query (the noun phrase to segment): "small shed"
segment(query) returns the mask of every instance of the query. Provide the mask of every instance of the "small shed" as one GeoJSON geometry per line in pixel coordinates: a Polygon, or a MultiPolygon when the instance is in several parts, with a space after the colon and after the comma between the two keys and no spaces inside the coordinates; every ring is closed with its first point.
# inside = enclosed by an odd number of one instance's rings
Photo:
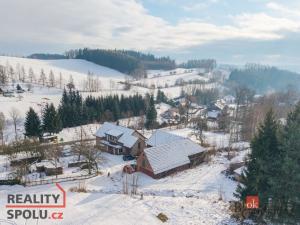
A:
{"type": "Polygon", "coordinates": [[[40,143],[53,143],[51,142],[57,143],[58,139],[59,138],[55,135],[45,135],[39,138],[40,143]]]}
{"type": "Polygon", "coordinates": [[[43,172],[47,175],[45,176],[50,176],[63,174],[63,169],[62,165],[58,162],[56,162],[48,160],[44,160],[40,162],[35,164],[36,170],[38,172],[43,172]]]}

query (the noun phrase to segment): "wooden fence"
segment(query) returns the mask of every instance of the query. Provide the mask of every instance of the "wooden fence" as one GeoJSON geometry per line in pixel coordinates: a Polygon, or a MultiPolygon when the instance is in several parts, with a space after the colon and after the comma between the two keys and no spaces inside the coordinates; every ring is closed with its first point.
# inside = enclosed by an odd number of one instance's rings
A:
{"type": "Polygon", "coordinates": [[[82,175],[78,176],[55,178],[48,179],[36,180],[27,180],[22,182],[23,185],[26,186],[32,186],[43,185],[55,183],[58,183],[70,181],[83,180],[88,179],[94,177],[95,177],[99,174],[95,171],[94,173],[90,174],[82,175]]]}

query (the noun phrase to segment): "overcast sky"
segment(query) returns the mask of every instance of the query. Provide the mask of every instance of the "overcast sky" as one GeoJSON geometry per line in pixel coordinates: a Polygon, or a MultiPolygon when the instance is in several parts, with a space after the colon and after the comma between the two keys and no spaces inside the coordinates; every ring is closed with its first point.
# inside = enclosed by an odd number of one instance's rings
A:
{"type": "Polygon", "coordinates": [[[213,57],[223,63],[234,63],[257,62],[284,65],[290,65],[300,64],[300,0],[287,1],[283,0],[275,0],[271,1],[263,0],[50,0],[0,0],[1,4],[0,11],[0,54],[4,53],[25,55],[36,52],[62,53],[66,50],[78,47],[131,49],[163,55],[168,55],[180,61],[190,58],[202,58],[213,57]]]}

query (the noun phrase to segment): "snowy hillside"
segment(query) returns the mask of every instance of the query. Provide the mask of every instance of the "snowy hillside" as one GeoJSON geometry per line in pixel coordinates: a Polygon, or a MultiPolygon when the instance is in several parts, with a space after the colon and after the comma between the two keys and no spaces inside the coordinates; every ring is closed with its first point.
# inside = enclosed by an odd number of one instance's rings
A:
{"type": "Polygon", "coordinates": [[[200,69],[188,69],[178,68],[174,70],[161,71],[163,70],[153,70],[147,71],[147,78],[145,79],[139,80],[134,82],[134,83],[143,85],[144,86],[148,87],[163,88],[178,85],[183,82],[196,81],[208,82],[209,80],[208,78],[204,76],[205,75],[198,70],[200,69]]]}
{"type": "Polygon", "coordinates": [[[15,68],[19,65],[21,67],[23,66],[27,74],[31,67],[35,75],[38,79],[42,68],[45,72],[47,79],[51,69],[53,72],[56,80],[59,79],[59,75],[61,72],[63,80],[63,84],[69,83],[70,76],[72,76],[75,86],[79,88],[83,88],[83,83],[86,79],[89,72],[100,79],[102,88],[107,88],[111,79],[115,82],[123,81],[126,75],[115,70],[92,63],[84,60],[78,59],[71,59],[49,60],[43,60],[23,58],[12,57],[4,56],[0,56],[0,65],[6,66],[8,64],[14,68],[15,68]]]}

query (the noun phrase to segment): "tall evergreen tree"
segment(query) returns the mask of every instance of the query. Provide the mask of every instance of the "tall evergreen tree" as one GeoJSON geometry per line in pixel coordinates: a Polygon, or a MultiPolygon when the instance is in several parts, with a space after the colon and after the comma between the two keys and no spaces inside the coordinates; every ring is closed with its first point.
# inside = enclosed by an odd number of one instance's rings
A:
{"type": "Polygon", "coordinates": [[[267,114],[264,122],[260,126],[257,133],[251,143],[251,150],[250,158],[246,165],[246,170],[242,176],[242,182],[238,185],[237,192],[234,194],[242,200],[240,201],[245,201],[246,196],[251,195],[258,195],[260,200],[260,204],[261,208],[265,211],[268,205],[268,200],[273,197],[272,189],[274,184],[272,177],[276,176],[280,176],[280,165],[282,162],[282,153],[279,147],[278,130],[278,125],[274,117],[272,109],[267,114]]]}
{"type": "Polygon", "coordinates": [[[52,103],[49,105],[47,104],[43,112],[43,117],[42,115],[43,121],[43,131],[51,134],[54,133],[58,133],[61,129],[62,126],[61,123],[60,117],[56,111],[56,110],[53,104],[52,103]]]}
{"type": "Polygon", "coordinates": [[[25,128],[25,136],[30,137],[38,137],[40,136],[42,132],[41,131],[41,124],[40,119],[37,113],[30,107],[29,111],[27,112],[24,126],[25,128]]]}
{"type": "Polygon", "coordinates": [[[283,131],[283,142],[281,147],[284,154],[284,159],[280,166],[281,170],[280,176],[274,177],[274,184],[272,192],[274,193],[273,204],[273,208],[275,208],[277,214],[276,216],[272,215],[272,219],[278,222],[289,224],[295,224],[300,221],[300,101],[294,110],[288,116],[286,125],[283,131]]]}
{"type": "Polygon", "coordinates": [[[149,105],[146,112],[146,121],[145,125],[147,129],[151,129],[155,128],[157,122],[156,121],[157,117],[157,113],[155,108],[154,99],[153,95],[151,95],[149,101],[149,105]]]}

